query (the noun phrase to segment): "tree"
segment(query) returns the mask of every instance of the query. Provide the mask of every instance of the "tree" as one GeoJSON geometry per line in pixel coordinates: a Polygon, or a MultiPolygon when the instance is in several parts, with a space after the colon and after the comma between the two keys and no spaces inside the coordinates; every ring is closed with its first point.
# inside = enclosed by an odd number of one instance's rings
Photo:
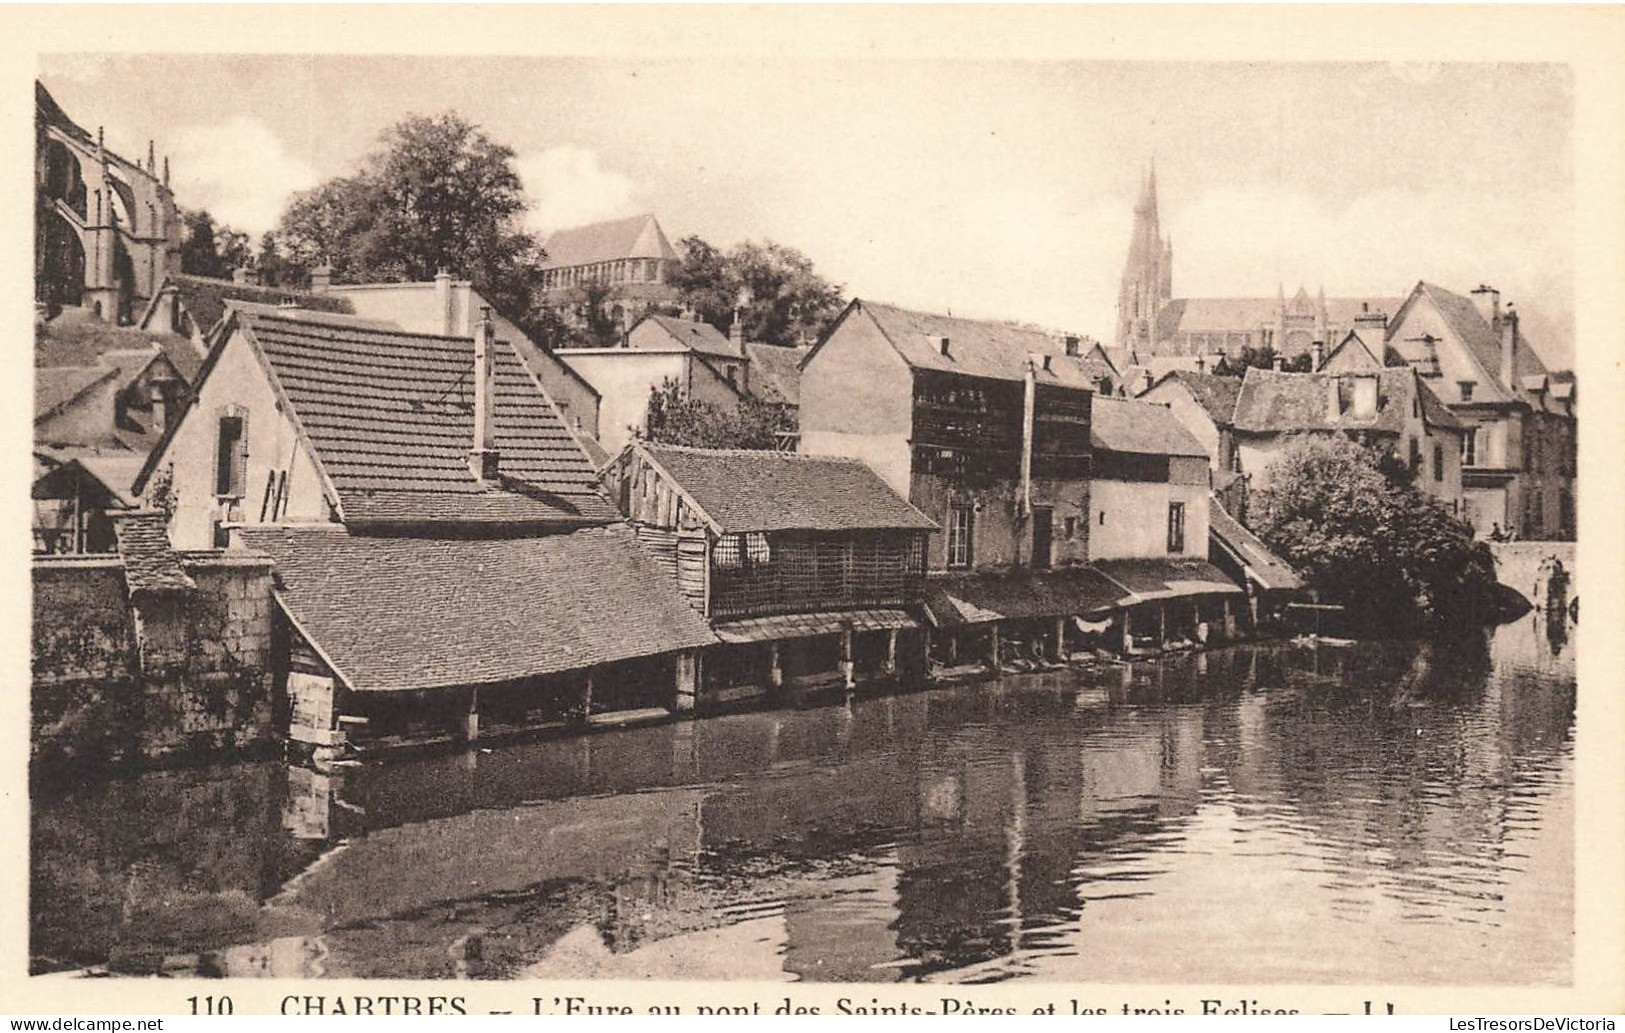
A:
{"type": "MultiPolygon", "coordinates": [[[[1244,346],[1238,356],[1223,355],[1211,370],[1217,375],[1243,377],[1247,368],[1273,369],[1278,353],[1271,345],[1256,346],[1244,346]]],[[[1308,351],[1283,360],[1283,370],[1287,372],[1313,372],[1313,357],[1308,351]]]]}
{"type": "Polygon", "coordinates": [[[181,248],[181,273],[229,279],[235,270],[251,264],[251,254],[248,235],[223,224],[218,224],[207,210],[183,210],[181,214],[184,230],[181,248]]]}
{"type": "Polygon", "coordinates": [[[724,253],[696,235],[682,240],[685,258],[672,277],[684,304],[694,310],[700,319],[725,330],[731,328],[736,306],[743,310],[745,338],[777,345],[792,346],[816,340],[845,306],[842,290],[819,275],[810,260],[797,250],[774,242],[744,242],[724,253]]]}
{"type": "Polygon", "coordinates": [[[1424,621],[1481,622],[1491,617],[1496,593],[1495,565],[1486,545],[1473,539],[1471,528],[1410,483],[1410,472],[1385,449],[1360,445],[1346,438],[1314,436],[1290,442],[1272,467],[1269,486],[1251,494],[1247,510],[1252,531],[1301,571],[1323,599],[1345,605],[1358,620],[1393,628],[1424,621]]]}
{"type": "Polygon", "coordinates": [[[495,142],[456,112],[431,116],[411,116],[384,132],[379,147],[354,175],[337,178],[294,196],[284,213],[277,236],[287,265],[306,271],[326,261],[340,282],[429,281],[442,269],[470,278],[477,290],[524,330],[537,314],[533,299],[540,285],[543,252],[534,238],[517,227],[527,203],[510,148],[495,142]]]}
{"type": "Polygon", "coordinates": [[[677,381],[667,378],[659,388],[651,390],[646,419],[646,437],[652,441],[693,447],[768,450],[777,448],[777,432],[791,429],[782,408],[745,397],[732,412],[704,400],[682,398],[677,381]]]}

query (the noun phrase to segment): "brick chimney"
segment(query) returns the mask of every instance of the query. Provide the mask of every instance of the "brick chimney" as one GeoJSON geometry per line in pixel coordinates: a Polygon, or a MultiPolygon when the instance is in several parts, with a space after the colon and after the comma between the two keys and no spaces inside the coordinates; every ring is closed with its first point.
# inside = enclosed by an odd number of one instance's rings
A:
{"type": "Polygon", "coordinates": [[[310,277],[310,289],[312,293],[326,293],[332,285],[332,265],[324,263],[312,269],[310,277]]]}
{"type": "Polygon", "coordinates": [[[1326,342],[1322,340],[1315,340],[1312,345],[1312,371],[1319,371],[1324,367],[1327,351],[1326,346],[1326,342]]]}
{"type": "MultiPolygon", "coordinates": [[[[434,279],[435,305],[441,319],[441,334],[445,336],[454,336],[457,331],[454,318],[452,290],[452,278],[448,269],[441,267],[437,272],[434,279]]],[[[482,309],[482,322],[489,319],[490,309],[482,309]]]]}
{"type": "Polygon", "coordinates": [[[1518,316],[1511,302],[1508,302],[1498,328],[1501,347],[1501,380],[1507,390],[1516,393],[1517,381],[1515,360],[1516,340],[1518,328],[1518,316]]]}
{"type": "Polygon", "coordinates": [[[493,367],[494,329],[491,319],[491,308],[482,307],[480,320],[473,338],[474,359],[473,376],[474,398],[474,412],[472,446],[469,456],[469,468],[475,479],[484,482],[496,480],[499,474],[499,454],[495,448],[493,418],[494,398],[494,372],[493,367]]]}
{"type": "Polygon", "coordinates": [[[733,311],[733,316],[729,329],[729,340],[739,354],[743,355],[744,331],[744,310],[737,306],[733,311]]]}
{"type": "Polygon", "coordinates": [[[1498,331],[1501,316],[1500,307],[1500,295],[1498,290],[1486,284],[1481,284],[1471,292],[1473,302],[1479,314],[1492,329],[1498,331]]]}

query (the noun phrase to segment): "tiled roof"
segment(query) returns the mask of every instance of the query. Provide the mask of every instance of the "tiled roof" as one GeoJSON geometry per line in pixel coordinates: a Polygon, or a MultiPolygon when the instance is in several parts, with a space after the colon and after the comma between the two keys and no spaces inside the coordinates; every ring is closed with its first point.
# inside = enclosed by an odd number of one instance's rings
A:
{"type": "Polygon", "coordinates": [[[759,532],[783,530],[836,531],[902,529],[933,530],[937,525],[896,493],[866,465],[857,459],[765,451],[699,449],[649,443],[637,443],[725,533],[759,532]]]}
{"type": "Polygon", "coordinates": [[[1303,580],[1288,563],[1273,552],[1259,539],[1224,510],[1215,497],[1210,503],[1209,518],[1210,533],[1237,562],[1248,577],[1265,590],[1297,590],[1303,587],[1303,580]]]}
{"type": "Polygon", "coordinates": [[[1097,396],[1092,404],[1090,430],[1091,444],[1094,448],[1124,453],[1208,457],[1207,451],[1188,429],[1164,406],[1135,400],[1097,396]]]}
{"type": "Polygon", "coordinates": [[[704,620],[621,524],[552,535],[512,539],[441,539],[353,536],[343,529],[272,527],[243,529],[244,543],[273,557],[279,602],[352,690],[399,691],[496,683],[703,646],[716,642],[704,620]]]}
{"type": "Polygon", "coordinates": [[[642,258],[676,260],[680,257],[651,213],[632,217],[558,230],[549,236],[543,244],[547,254],[543,268],[562,268],[630,258],[642,258]]]}
{"type": "Polygon", "coordinates": [[[1124,592],[1090,566],[1041,571],[1021,569],[928,577],[925,584],[925,606],[931,622],[938,627],[953,627],[999,620],[1093,614],[1113,607],[1124,592]]]}
{"type": "Polygon", "coordinates": [[[1095,387],[1078,357],[1066,356],[1064,343],[1042,331],[998,322],[981,321],[909,310],[876,302],[853,301],[845,319],[860,311],[869,315],[900,354],[912,367],[1008,380],[1024,380],[1030,354],[1051,355],[1051,368],[1037,371],[1037,382],[1087,389],[1095,387]],[[942,355],[939,339],[949,338],[949,355],[942,355]]]}
{"type": "MultiPolygon", "coordinates": [[[[36,499],[67,499],[82,496],[86,505],[103,508],[135,508],[137,501],[131,486],[147,457],[141,453],[125,453],[117,455],[81,455],[66,457],[58,464],[38,473],[31,489],[31,496],[36,499]]],[[[36,461],[42,458],[42,453],[36,453],[36,461]]]]}
{"type": "Polygon", "coordinates": [[[901,609],[865,609],[780,615],[744,619],[719,623],[713,629],[719,640],[726,643],[748,643],[811,637],[842,632],[847,629],[858,632],[897,630],[919,627],[917,622],[901,609]]]}
{"type": "Polygon", "coordinates": [[[1182,385],[1217,426],[1227,427],[1232,424],[1237,398],[1240,392],[1242,382],[1240,378],[1214,375],[1215,374],[1178,370],[1168,374],[1162,379],[1182,385]]]}
{"type": "Polygon", "coordinates": [[[81,310],[67,309],[55,319],[37,325],[35,337],[35,367],[93,366],[101,362],[104,355],[116,352],[144,352],[150,355],[155,343],[189,385],[194,381],[204,358],[188,338],[175,334],[146,332],[127,327],[117,327],[102,323],[81,310]]]}
{"type": "Polygon", "coordinates": [[[1414,383],[1419,395],[1423,418],[1428,425],[1449,430],[1467,430],[1467,425],[1452,413],[1431,389],[1424,380],[1417,378],[1414,383]]]}
{"type": "Polygon", "coordinates": [[[800,363],[811,350],[810,346],[798,347],[783,347],[757,342],[747,342],[744,346],[750,366],[748,381],[750,392],[753,396],[765,402],[795,406],[799,406],[800,363]]]}
{"type": "Polygon", "coordinates": [[[166,286],[173,286],[197,329],[204,333],[210,332],[224,316],[229,302],[243,302],[274,306],[292,302],[305,309],[338,314],[353,314],[354,310],[349,300],[341,296],[238,283],[233,281],[186,274],[171,274],[166,279],[166,286]]]}
{"type": "Polygon", "coordinates": [[[1285,433],[1322,430],[1374,431],[1397,434],[1402,430],[1415,385],[1415,375],[1409,368],[1385,368],[1375,376],[1379,380],[1377,413],[1371,419],[1354,417],[1352,406],[1344,406],[1339,415],[1332,415],[1331,392],[1343,390],[1338,381],[1358,376],[1317,373],[1291,373],[1249,368],[1244,376],[1235,411],[1235,430],[1256,433],[1285,433]]]}
{"type": "Polygon", "coordinates": [[[743,357],[737,344],[726,335],[708,323],[655,313],[644,316],[644,321],[651,322],[665,330],[680,345],[702,354],[738,359],[743,357]]]}
{"type": "Polygon", "coordinates": [[[412,334],[238,304],[240,323],[269,361],[340,497],[346,520],[355,523],[573,524],[614,520],[614,512],[600,490],[590,462],[509,342],[498,341],[494,348],[496,399],[493,421],[503,480],[499,488],[482,486],[469,471],[467,457],[473,441],[473,340],[412,334]]]}
{"type": "Polygon", "coordinates": [[[123,561],[127,591],[132,597],[141,593],[185,591],[196,588],[195,583],[184,570],[168,539],[166,516],[152,509],[123,515],[114,521],[118,550],[123,561]]]}
{"type": "Polygon", "coordinates": [[[1124,605],[1163,598],[1220,593],[1242,593],[1242,589],[1209,561],[1194,558],[1168,557],[1158,558],[1103,560],[1093,564],[1097,570],[1130,594],[1119,602],[1124,605]]]}
{"type": "Polygon", "coordinates": [[[118,375],[118,369],[99,366],[37,368],[35,372],[35,400],[34,415],[36,420],[49,416],[72,402],[91,388],[118,375]]]}
{"type": "MultiPolygon", "coordinates": [[[[1431,301],[1435,308],[1488,376],[1487,390],[1493,393],[1493,400],[1504,401],[1509,399],[1502,375],[1502,344],[1500,334],[1482,316],[1472,299],[1433,284],[1421,282],[1416,289],[1431,301]]],[[[1516,376],[1548,373],[1546,367],[1520,332],[1514,343],[1514,372],[1516,376]]]]}

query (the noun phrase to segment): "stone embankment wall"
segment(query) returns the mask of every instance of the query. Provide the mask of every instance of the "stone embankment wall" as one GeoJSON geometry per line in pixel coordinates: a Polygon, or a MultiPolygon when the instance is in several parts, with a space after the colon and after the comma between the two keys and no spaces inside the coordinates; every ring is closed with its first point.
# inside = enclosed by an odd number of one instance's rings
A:
{"type": "Polygon", "coordinates": [[[209,756],[247,750],[276,741],[270,672],[271,566],[268,558],[214,553],[184,555],[181,563],[196,587],[164,592],[130,594],[120,557],[39,557],[33,562],[32,697],[32,754],[36,763],[154,761],[190,756],[209,756]]]}

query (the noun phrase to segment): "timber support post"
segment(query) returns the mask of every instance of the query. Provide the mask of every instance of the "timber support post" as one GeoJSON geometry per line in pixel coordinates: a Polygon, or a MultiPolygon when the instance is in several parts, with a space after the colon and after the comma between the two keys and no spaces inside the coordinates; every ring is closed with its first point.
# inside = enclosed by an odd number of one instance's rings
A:
{"type": "Polygon", "coordinates": [[[1122,612],[1122,649],[1125,654],[1132,654],[1134,649],[1134,643],[1132,631],[1132,608],[1125,607],[1122,612]]]}
{"type": "Polygon", "coordinates": [[[1159,601],[1156,605],[1158,620],[1158,642],[1159,648],[1166,648],[1168,643],[1167,630],[1167,620],[1166,603],[1159,601]]]}
{"type": "Polygon", "coordinates": [[[845,688],[849,691],[855,688],[855,666],[853,648],[853,629],[848,625],[841,631],[841,662],[840,666],[845,688]]]}
{"type": "Polygon", "coordinates": [[[593,706],[594,673],[593,668],[587,667],[583,673],[582,683],[578,705],[576,723],[585,724],[592,712],[593,706]]]}
{"type": "Polygon", "coordinates": [[[461,719],[459,731],[461,739],[469,744],[478,740],[479,732],[478,687],[469,689],[466,707],[461,719]]]}
{"type": "Polygon", "coordinates": [[[1232,640],[1236,637],[1236,620],[1230,596],[1225,596],[1222,601],[1222,605],[1224,636],[1227,641],[1232,640]]]}
{"type": "Polygon", "coordinates": [[[899,632],[896,628],[888,629],[887,652],[883,670],[886,675],[894,677],[897,672],[897,649],[899,632]]]}
{"type": "Polygon", "coordinates": [[[782,688],[784,681],[781,650],[781,645],[778,641],[774,641],[769,644],[770,652],[770,664],[769,679],[771,687],[775,690],[782,688]]]}
{"type": "Polygon", "coordinates": [[[1065,638],[1066,634],[1067,615],[1058,615],[1055,619],[1055,630],[1054,659],[1060,661],[1066,658],[1065,638]]]}
{"type": "Polygon", "coordinates": [[[1000,648],[1000,641],[999,622],[990,622],[990,636],[989,661],[992,667],[996,670],[1001,667],[1000,648]]]}
{"type": "Polygon", "coordinates": [[[674,698],[672,710],[676,713],[684,713],[693,711],[695,707],[698,678],[698,653],[694,649],[677,653],[674,662],[674,698]]]}

